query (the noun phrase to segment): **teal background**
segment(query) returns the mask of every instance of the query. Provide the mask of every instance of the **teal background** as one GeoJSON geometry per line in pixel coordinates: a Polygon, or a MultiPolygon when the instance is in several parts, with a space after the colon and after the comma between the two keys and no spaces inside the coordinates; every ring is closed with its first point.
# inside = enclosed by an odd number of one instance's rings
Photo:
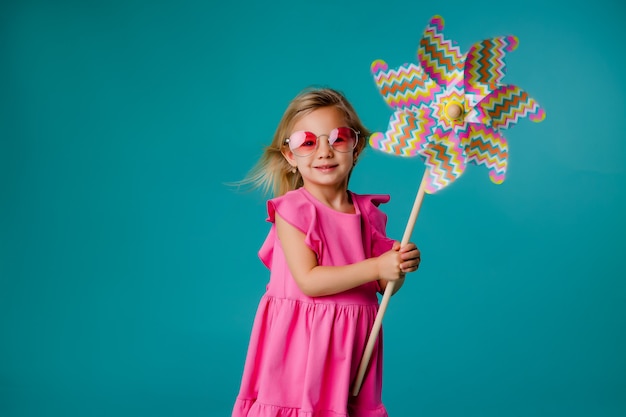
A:
{"type": "MultiPolygon", "coordinates": [[[[546,109],[547,119],[537,125],[526,119],[505,132],[511,148],[507,180],[499,187],[489,182],[486,170],[472,165],[460,180],[438,194],[426,197],[412,238],[423,251],[423,264],[390,304],[384,323],[386,340],[384,400],[392,417],[415,416],[626,416],[625,146],[625,8],[619,0],[573,1],[476,2],[328,1],[277,2],[174,0],[52,1],[2,1],[0,14],[0,417],[88,416],[229,416],[238,387],[254,312],[269,275],[255,255],[267,232],[264,197],[257,193],[240,193],[224,184],[242,178],[269,141],[288,101],[305,86],[328,85],[344,91],[371,130],[385,130],[390,113],[368,73],[371,60],[382,58],[394,67],[413,59],[423,29],[433,14],[445,17],[445,35],[467,50],[475,40],[512,33],[520,38],[520,48],[508,55],[506,82],[522,86],[546,109]]],[[[388,193],[389,234],[400,239],[424,168],[419,159],[398,159],[368,149],[353,175],[351,190],[363,193],[388,193]]]]}

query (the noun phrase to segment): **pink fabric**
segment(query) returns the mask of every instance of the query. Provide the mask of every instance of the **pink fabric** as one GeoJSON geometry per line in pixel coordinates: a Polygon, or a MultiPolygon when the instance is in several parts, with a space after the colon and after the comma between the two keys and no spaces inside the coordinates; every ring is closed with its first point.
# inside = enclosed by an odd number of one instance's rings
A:
{"type": "MultiPolygon", "coordinates": [[[[353,397],[350,392],[367,339],[378,309],[377,283],[372,282],[336,295],[312,298],[302,293],[291,276],[273,224],[266,240],[260,250],[259,257],[270,270],[270,279],[257,311],[253,326],[239,394],[232,412],[232,417],[386,417],[387,413],[381,399],[382,381],[382,332],[376,345],[359,396],[353,397]]],[[[356,210],[355,215],[338,212],[320,203],[302,187],[281,197],[268,201],[268,221],[274,223],[276,213],[305,234],[305,243],[316,253],[319,265],[336,266],[354,263],[382,253],[390,249],[394,241],[385,237],[386,215],[376,207],[388,201],[388,196],[351,194],[356,210]]]]}

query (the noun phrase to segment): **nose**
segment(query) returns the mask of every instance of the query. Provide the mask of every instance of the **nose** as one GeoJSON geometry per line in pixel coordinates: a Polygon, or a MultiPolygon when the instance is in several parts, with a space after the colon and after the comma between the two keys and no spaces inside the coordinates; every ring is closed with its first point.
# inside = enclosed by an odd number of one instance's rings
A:
{"type": "Polygon", "coordinates": [[[318,156],[322,158],[331,156],[333,151],[333,149],[331,145],[330,144],[328,137],[321,138],[321,136],[318,140],[318,156]]]}

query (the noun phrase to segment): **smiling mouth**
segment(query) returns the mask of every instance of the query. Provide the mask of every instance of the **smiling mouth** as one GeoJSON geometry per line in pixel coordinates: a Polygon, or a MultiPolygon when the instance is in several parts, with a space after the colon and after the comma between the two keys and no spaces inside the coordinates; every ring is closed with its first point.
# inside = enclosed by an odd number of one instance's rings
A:
{"type": "Polygon", "coordinates": [[[324,170],[334,168],[338,165],[325,165],[323,166],[319,166],[316,167],[314,168],[324,170]]]}

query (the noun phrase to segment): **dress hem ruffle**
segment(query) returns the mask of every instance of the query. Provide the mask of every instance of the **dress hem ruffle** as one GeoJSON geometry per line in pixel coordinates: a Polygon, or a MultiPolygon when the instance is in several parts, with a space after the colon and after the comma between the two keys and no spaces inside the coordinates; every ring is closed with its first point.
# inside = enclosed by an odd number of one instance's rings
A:
{"type": "Polygon", "coordinates": [[[260,403],[253,399],[237,399],[233,410],[232,417],[388,417],[385,407],[381,406],[373,410],[359,409],[354,409],[349,414],[339,413],[329,410],[306,411],[299,408],[293,408],[260,403]]]}

